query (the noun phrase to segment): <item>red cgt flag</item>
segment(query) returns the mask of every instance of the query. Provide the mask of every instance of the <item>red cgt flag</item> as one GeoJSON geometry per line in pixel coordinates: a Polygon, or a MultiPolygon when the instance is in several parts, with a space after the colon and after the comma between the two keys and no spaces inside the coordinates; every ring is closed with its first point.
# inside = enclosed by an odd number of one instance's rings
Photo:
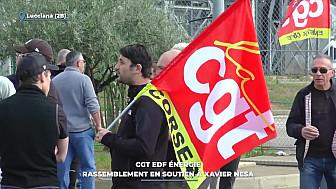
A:
{"type": "Polygon", "coordinates": [[[329,38],[330,32],[330,0],[313,0],[315,1],[307,0],[294,0],[290,2],[287,13],[287,16],[283,23],[278,32],[278,36],[280,45],[290,44],[291,42],[296,41],[303,40],[309,38],[329,38]]]}
{"type": "Polygon", "coordinates": [[[276,137],[276,133],[260,57],[256,34],[254,27],[249,0],[237,0],[178,55],[146,88],[147,92],[140,94],[149,96],[158,103],[165,112],[175,150],[177,161],[188,163],[181,167],[182,172],[189,172],[185,176],[191,188],[197,188],[206,176],[212,176],[210,172],[216,171],[225,164],[256,147],[276,137]]]}

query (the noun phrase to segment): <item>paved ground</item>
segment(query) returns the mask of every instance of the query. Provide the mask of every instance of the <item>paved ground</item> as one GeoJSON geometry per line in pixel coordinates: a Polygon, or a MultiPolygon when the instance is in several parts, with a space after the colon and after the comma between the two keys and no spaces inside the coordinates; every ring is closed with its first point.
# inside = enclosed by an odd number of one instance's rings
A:
{"type": "MultiPolygon", "coordinates": [[[[237,177],[234,189],[295,189],[299,188],[299,173],[297,167],[297,163],[294,155],[287,155],[285,156],[262,156],[244,159],[242,159],[238,172],[243,173],[241,177],[237,177]],[[253,176],[247,177],[246,178],[247,174],[253,174],[253,176]]],[[[97,179],[96,185],[96,189],[109,189],[111,186],[111,179],[97,179]]],[[[181,187],[182,189],[187,187],[181,187]]]]}
{"type": "Polygon", "coordinates": [[[237,189],[295,189],[299,188],[299,172],[297,166],[297,162],[294,155],[288,155],[286,156],[262,156],[251,158],[243,159],[242,162],[256,162],[257,166],[251,166],[243,168],[239,168],[240,171],[251,171],[254,175],[254,177],[241,177],[237,178],[236,183],[234,188],[237,189]]]}

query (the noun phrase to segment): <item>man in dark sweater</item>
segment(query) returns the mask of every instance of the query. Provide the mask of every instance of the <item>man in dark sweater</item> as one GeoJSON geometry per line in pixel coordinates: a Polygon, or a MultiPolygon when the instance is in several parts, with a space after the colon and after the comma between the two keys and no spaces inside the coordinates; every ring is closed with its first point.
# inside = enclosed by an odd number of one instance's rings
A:
{"type": "Polygon", "coordinates": [[[51,78],[53,78],[64,71],[66,67],[66,57],[69,52],[71,52],[70,50],[66,49],[62,49],[58,52],[57,65],[59,69],[60,70],[55,71],[51,71],[51,78]]]}
{"type": "MultiPolygon", "coordinates": [[[[162,162],[166,160],[168,137],[168,127],[164,112],[153,100],[146,96],[141,96],[132,106],[128,112],[122,119],[117,134],[113,134],[105,129],[101,129],[97,135],[97,140],[110,148],[112,159],[112,171],[124,171],[128,172],[141,171],[162,171],[162,168],[153,168],[150,163],[142,168],[138,166],[142,162],[162,162]]],[[[136,44],[134,45],[129,45],[120,49],[120,56],[117,64],[115,68],[119,76],[119,81],[129,86],[128,95],[130,103],[134,98],[150,80],[149,76],[151,72],[152,58],[147,48],[141,45],[136,44]]],[[[149,177],[149,173],[147,176],[139,177],[113,177],[113,189],[122,188],[135,188],[158,189],[163,188],[163,183],[157,182],[145,182],[141,180],[149,177]]]]}
{"type": "Polygon", "coordinates": [[[311,72],[312,70],[313,81],[310,85],[300,90],[296,96],[289,116],[286,125],[288,135],[297,139],[296,144],[296,159],[297,157],[300,173],[300,189],[318,189],[321,182],[322,176],[325,176],[328,185],[328,189],[335,188],[336,184],[336,132],[336,123],[334,119],[336,115],[336,88],[331,79],[335,72],[332,68],[331,58],[326,55],[321,55],[319,54],[314,57],[311,72]]]}
{"type": "Polygon", "coordinates": [[[17,73],[21,83],[16,94],[0,102],[0,150],[2,174],[3,178],[1,182],[2,187],[13,188],[59,188],[59,182],[57,176],[57,166],[56,162],[63,162],[66,156],[68,143],[67,128],[65,124],[66,116],[59,116],[59,106],[46,98],[50,85],[50,70],[57,70],[58,68],[48,63],[44,56],[38,53],[31,53],[23,58],[18,64],[17,73]]]}

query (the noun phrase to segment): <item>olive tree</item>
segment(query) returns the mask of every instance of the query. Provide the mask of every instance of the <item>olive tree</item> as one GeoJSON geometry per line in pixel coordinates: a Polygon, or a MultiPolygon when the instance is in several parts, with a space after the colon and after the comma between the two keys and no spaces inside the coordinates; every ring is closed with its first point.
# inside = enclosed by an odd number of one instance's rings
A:
{"type": "Polygon", "coordinates": [[[95,90],[97,94],[101,92],[105,89],[109,89],[105,96],[111,102],[107,102],[111,109],[113,118],[125,104],[125,87],[120,87],[120,84],[115,81],[115,76],[114,67],[116,63],[120,48],[126,45],[134,43],[139,43],[149,47],[155,62],[164,51],[169,50],[175,43],[182,42],[189,42],[190,38],[184,30],[171,20],[172,14],[167,10],[164,11],[160,6],[160,1],[154,0],[96,0],[86,1],[78,0],[64,1],[42,0],[12,0],[10,1],[0,1],[0,60],[9,57],[15,57],[15,52],[13,48],[13,44],[21,44],[32,38],[39,38],[47,40],[54,50],[54,61],[59,50],[64,48],[81,51],[87,61],[86,72],[93,82],[95,90]],[[45,15],[66,14],[67,20],[20,20],[19,13],[24,12],[26,16],[35,14],[40,15],[45,15]]]}

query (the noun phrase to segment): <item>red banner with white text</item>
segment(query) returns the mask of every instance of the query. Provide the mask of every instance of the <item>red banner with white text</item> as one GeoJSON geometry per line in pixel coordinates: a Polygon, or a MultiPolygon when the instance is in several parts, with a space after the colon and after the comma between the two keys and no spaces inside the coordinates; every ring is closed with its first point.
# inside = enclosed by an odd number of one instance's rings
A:
{"type": "Polygon", "coordinates": [[[330,0],[294,0],[290,2],[287,12],[287,16],[280,28],[278,32],[278,36],[280,45],[290,44],[291,42],[296,41],[303,40],[309,38],[329,38],[330,32],[330,0]]]}
{"type": "Polygon", "coordinates": [[[190,170],[203,173],[187,177],[190,188],[197,188],[203,180],[196,177],[209,176],[209,172],[216,171],[225,164],[256,147],[276,137],[276,132],[263,71],[249,0],[237,0],[180,53],[150,84],[149,90],[159,90],[164,92],[150,92],[153,98],[165,111],[176,154],[177,160],[184,162],[190,162],[201,161],[203,166],[190,170]]]}

